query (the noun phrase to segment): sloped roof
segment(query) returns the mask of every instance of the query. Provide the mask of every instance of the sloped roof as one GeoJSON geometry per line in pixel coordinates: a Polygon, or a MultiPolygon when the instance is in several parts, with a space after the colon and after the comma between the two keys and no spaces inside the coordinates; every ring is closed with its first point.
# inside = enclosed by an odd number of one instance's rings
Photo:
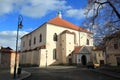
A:
{"type": "Polygon", "coordinates": [[[10,53],[15,52],[14,50],[9,47],[1,47],[0,52],[6,53],[10,53]]]}
{"type": "Polygon", "coordinates": [[[82,53],[91,52],[91,51],[93,47],[94,46],[75,46],[74,51],[75,54],[82,53]]]}
{"type": "Polygon", "coordinates": [[[94,46],[83,46],[80,51],[80,53],[90,53],[92,51],[93,47],[94,46]]]}
{"type": "Polygon", "coordinates": [[[75,54],[78,54],[80,50],[82,47],[83,46],[75,46],[74,51],[75,54]]]}
{"type": "Polygon", "coordinates": [[[75,30],[84,32],[88,33],[92,33],[89,31],[87,31],[87,30],[77,26],[61,18],[57,17],[56,17],[52,19],[47,22],[47,23],[57,25],[62,27],[69,28],[75,30]]]}
{"type": "Polygon", "coordinates": [[[79,31],[88,33],[92,34],[93,33],[83,28],[77,26],[61,18],[59,18],[58,16],[52,19],[47,22],[46,22],[36,29],[29,33],[21,37],[21,38],[30,34],[40,28],[41,26],[47,24],[45,23],[56,25],[58,26],[67,28],[79,31]]]}
{"type": "Polygon", "coordinates": [[[120,36],[120,30],[116,32],[103,38],[104,41],[114,39],[112,38],[116,38],[120,36]]]}

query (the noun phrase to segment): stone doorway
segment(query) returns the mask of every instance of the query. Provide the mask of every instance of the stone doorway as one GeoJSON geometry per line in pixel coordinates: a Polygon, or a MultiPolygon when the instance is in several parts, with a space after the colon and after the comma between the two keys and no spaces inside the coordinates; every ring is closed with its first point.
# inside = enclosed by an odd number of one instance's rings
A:
{"type": "Polygon", "coordinates": [[[72,60],[73,59],[69,58],[69,65],[72,65],[72,60]]]}
{"type": "Polygon", "coordinates": [[[120,66],[120,57],[118,57],[116,58],[117,62],[117,66],[120,66]]]}
{"type": "Polygon", "coordinates": [[[87,63],[87,59],[85,55],[82,55],[81,59],[82,65],[86,65],[87,63]]]}

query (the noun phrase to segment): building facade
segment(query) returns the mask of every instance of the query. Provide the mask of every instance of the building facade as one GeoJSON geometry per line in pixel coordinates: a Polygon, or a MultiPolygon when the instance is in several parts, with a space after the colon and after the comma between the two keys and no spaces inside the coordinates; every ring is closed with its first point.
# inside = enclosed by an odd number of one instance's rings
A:
{"type": "MultiPolygon", "coordinates": [[[[13,50],[9,47],[0,47],[0,69],[7,68],[11,69],[10,70],[10,73],[13,74],[14,73],[14,69],[15,61],[16,51],[13,50]]],[[[16,65],[17,63],[17,67],[18,69],[19,57],[19,52],[17,55],[16,65]]]]}
{"type": "Polygon", "coordinates": [[[105,46],[106,44],[105,54],[106,52],[106,63],[113,66],[119,66],[120,64],[120,31],[116,32],[113,34],[109,36],[104,38],[105,42],[106,40],[105,46]]]}
{"type": "Polygon", "coordinates": [[[58,14],[58,16],[52,19],[45,23],[41,26],[28,34],[24,35],[21,39],[21,48],[20,63],[23,64],[33,64],[37,65],[41,67],[44,67],[49,65],[64,64],[75,63],[75,59],[71,59],[71,56],[75,48],[75,46],[82,46],[84,45],[93,46],[93,38],[90,38],[94,35],[92,33],[71,23],[63,19],[61,14],[58,14]]]}
{"type": "Polygon", "coordinates": [[[96,63],[97,63],[101,65],[101,66],[106,64],[106,56],[104,51],[102,50],[104,49],[94,48],[93,47],[92,54],[93,58],[92,58],[95,64],[96,63]]]}
{"type": "Polygon", "coordinates": [[[81,46],[81,49],[80,47],[79,51],[77,55],[77,64],[80,65],[85,65],[89,62],[93,60],[90,58],[92,58],[91,54],[92,56],[92,46],[81,46]]]}

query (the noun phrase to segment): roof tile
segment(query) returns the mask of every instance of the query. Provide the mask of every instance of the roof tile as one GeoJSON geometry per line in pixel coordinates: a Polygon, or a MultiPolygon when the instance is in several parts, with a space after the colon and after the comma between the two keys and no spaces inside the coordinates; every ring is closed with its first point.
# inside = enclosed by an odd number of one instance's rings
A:
{"type": "Polygon", "coordinates": [[[77,54],[78,54],[78,53],[83,46],[75,46],[74,53],[77,54]]]}
{"type": "Polygon", "coordinates": [[[48,23],[60,26],[67,28],[69,28],[75,30],[79,30],[83,32],[91,33],[92,32],[88,31],[87,30],[77,26],[65,20],[58,17],[56,17],[52,19],[47,22],[48,23]]]}

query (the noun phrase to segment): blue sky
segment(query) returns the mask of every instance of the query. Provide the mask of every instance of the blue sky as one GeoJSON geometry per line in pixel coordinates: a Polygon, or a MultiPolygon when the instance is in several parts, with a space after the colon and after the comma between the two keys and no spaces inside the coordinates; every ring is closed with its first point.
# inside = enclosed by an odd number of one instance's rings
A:
{"type": "Polygon", "coordinates": [[[56,16],[58,11],[61,11],[63,19],[64,19],[70,22],[79,26],[81,26],[83,21],[85,18],[84,12],[85,12],[84,6],[87,4],[87,0],[0,0],[0,46],[8,47],[6,46],[8,46],[14,49],[15,49],[16,30],[17,28],[18,20],[18,16],[21,15],[23,16],[23,23],[24,27],[20,30],[20,34],[19,37],[20,37],[29,32],[35,29],[45,22],[55,17],[56,16]]]}

